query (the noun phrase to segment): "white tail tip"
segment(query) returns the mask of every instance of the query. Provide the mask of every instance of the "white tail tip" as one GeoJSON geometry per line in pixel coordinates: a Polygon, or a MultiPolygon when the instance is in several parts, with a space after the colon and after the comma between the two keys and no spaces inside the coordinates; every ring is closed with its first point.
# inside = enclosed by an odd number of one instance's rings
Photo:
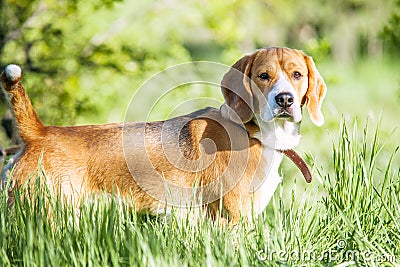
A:
{"type": "Polygon", "coordinates": [[[6,67],[5,72],[6,76],[9,80],[14,81],[20,78],[21,76],[21,68],[17,65],[11,64],[6,67]]]}

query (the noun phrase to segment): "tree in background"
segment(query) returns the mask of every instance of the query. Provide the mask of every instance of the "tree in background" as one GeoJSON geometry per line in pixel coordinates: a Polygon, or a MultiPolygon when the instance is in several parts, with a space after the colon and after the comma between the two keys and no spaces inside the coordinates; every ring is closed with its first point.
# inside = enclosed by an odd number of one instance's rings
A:
{"type": "MultiPolygon", "coordinates": [[[[19,1],[7,0],[0,0],[0,68],[4,69],[5,65],[12,63],[21,64],[26,75],[24,82],[35,107],[43,120],[49,124],[74,124],[78,115],[85,116],[100,117],[104,116],[103,110],[120,97],[115,83],[120,82],[122,87],[128,86],[128,80],[127,76],[132,73],[138,78],[149,69],[153,70],[153,64],[159,68],[163,67],[166,58],[171,57],[176,58],[180,51],[170,49],[174,46],[167,42],[161,43],[157,47],[143,45],[126,37],[127,33],[126,29],[131,23],[127,17],[119,13],[123,7],[118,10],[116,6],[119,1],[107,0],[92,1],[26,0],[19,1]]],[[[146,14],[146,10],[136,3],[137,13],[141,16],[146,14]]],[[[184,55],[179,60],[188,60],[184,55]]],[[[131,15],[136,14],[134,9],[131,15]]],[[[104,117],[99,120],[104,122],[104,117]]]]}
{"type": "MultiPolygon", "coordinates": [[[[90,34],[86,35],[82,32],[83,22],[83,14],[82,9],[96,9],[97,5],[89,4],[85,5],[79,1],[52,1],[26,0],[18,1],[0,0],[0,65],[2,70],[7,63],[16,63],[22,65],[24,71],[29,77],[25,82],[35,106],[46,122],[53,123],[72,123],[78,112],[93,111],[97,108],[87,101],[88,94],[78,92],[72,86],[83,66],[96,66],[90,55],[85,53],[90,45],[90,34]],[[43,103],[41,99],[46,99],[43,103]]],[[[111,6],[111,2],[103,1],[111,6]]]]}

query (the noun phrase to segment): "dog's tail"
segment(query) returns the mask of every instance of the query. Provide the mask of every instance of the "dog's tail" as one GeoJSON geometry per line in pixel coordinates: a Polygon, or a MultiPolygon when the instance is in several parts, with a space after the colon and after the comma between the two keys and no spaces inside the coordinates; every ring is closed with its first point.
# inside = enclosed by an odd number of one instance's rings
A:
{"type": "Polygon", "coordinates": [[[24,88],[21,82],[21,68],[16,65],[8,65],[5,69],[1,74],[0,79],[0,83],[4,91],[8,94],[11,105],[13,111],[17,122],[20,135],[23,140],[27,142],[43,137],[45,129],[45,127],[38,117],[24,88]]]}

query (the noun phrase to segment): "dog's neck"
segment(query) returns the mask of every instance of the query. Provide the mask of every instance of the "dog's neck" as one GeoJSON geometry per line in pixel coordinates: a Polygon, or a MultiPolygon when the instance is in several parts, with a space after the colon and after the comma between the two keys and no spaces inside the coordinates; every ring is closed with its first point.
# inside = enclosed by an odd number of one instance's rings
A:
{"type": "Polygon", "coordinates": [[[261,162],[265,162],[260,166],[262,170],[259,176],[254,176],[250,187],[250,191],[253,195],[253,213],[257,216],[265,209],[281,181],[283,181],[279,174],[279,169],[283,156],[282,150],[292,149],[297,146],[300,140],[300,135],[299,131],[300,123],[295,123],[280,119],[268,122],[262,121],[259,117],[255,117],[253,120],[245,124],[246,129],[250,138],[253,138],[259,141],[263,147],[262,157],[261,162]]]}
{"type": "Polygon", "coordinates": [[[283,119],[277,119],[270,121],[264,121],[256,114],[252,121],[251,121],[245,125],[250,137],[258,140],[262,144],[264,148],[274,150],[287,150],[295,148],[299,144],[301,136],[300,133],[300,123],[291,122],[287,120],[283,119]]]}

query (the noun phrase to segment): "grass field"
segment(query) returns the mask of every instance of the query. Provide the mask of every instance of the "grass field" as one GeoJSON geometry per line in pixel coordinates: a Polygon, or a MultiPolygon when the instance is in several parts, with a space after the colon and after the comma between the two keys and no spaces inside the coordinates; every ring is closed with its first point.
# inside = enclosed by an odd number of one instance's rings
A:
{"type": "Polygon", "coordinates": [[[302,132],[303,139],[298,151],[309,156],[309,163],[313,165],[314,182],[306,187],[298,170],[287,161],[282,165],[284,182],[263,214],[251,224],[244,222],[232,229],[217,226],[207,219],[202,219],[197,225],[192,225],[186,220],[150,216],[136,213],[117,200],[105,198],[83,204],[79,214],[58,200],[49,198],[41,187],[37,188],[40,193],[30,201],[16,197],[15,207],[11,209],[6,205],[7,194],[2,192],[0,207],[0,266],[18,265],[37,266],[253,266],[400,266],[400,168],[397,150],[399,143],[398,132],[393,132],[398,125],[399,104],[397,75],[387,63],[366,62],[350,68],[331,64],[321,65],[321,72],[327,80],[329,88],[325,107],[326,125],[316,129],[306,118],[302,132]]]}

